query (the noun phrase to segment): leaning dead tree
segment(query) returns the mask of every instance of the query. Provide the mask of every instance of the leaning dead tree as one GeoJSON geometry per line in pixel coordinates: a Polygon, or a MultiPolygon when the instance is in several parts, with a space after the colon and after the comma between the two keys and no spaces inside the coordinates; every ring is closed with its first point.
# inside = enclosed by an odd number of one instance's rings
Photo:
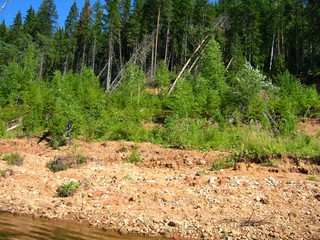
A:
{"type": "MultiPolygon", "coordinates": [[[[192,71],[197,64],[199,60],[202,56],[212,36],[211,35],[207,35],[200,43],[193,53],[191,57],[187,60],[185,64],[174,80],[172,84],[170,85],[168,93],[170,95],[171,93],[174,89],[179,79],[185,72],[187,69],[190,73],[192,71]]],[[[227,17],[222,17],[218,19],[214,27],[214,29],[219,26],[219,27],[223,27],[227,21],[227,17]]]]}
{"type": "Polygon", "coordinates": [[[168,94],[171,94],[178,80],[187,69],[189,69],[189,72],[194,66],[194,64],[192,63],[196,62],[197,57],[198,59],[198,54],[201,53],[202,53],[210,39],[211,39],[211,36],[209,35],[207,35],[202,41],[196,49],[192,55],[185,64],[181,70],[178,74],[174,81],[171,85],[169,89],[168,94]]]}
{"type": "Polygon", "coordinates": [[[137,47],[133,53],[130,58],[125,65],[119,72],[118,74],[112,82],[108,91],[106,91],[106,93],[114,91],[119,85],[123,78],[124,73],[126,68],[131,64],[136,64],[138,63],[143,64],[146,60],[149,53],[152,49],[153,40],[153,36],[154,32],[147,37],[139,47],[137,47]]]}
{"type": "Polygon", "coordinates": [[[1,12],[2,12],[8,2],[8,0],[5,0],[1,6],[0,11],[1,12]]]}

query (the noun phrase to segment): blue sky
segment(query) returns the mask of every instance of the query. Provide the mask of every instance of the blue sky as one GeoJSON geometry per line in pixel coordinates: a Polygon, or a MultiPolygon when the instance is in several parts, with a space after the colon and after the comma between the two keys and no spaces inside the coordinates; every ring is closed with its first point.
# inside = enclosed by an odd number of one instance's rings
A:
{"type": "MultiPolygon", "coordinates": [[[[42,2],[42,0],[9,0],[7,4],[3,10],[0,14],[0,19],[1,23],[4,19],[7,26],[11,25],[14,18],[18,11],[20,10],[24,18],[26,13],[26,12],[32,4],[33,8],[37,11],[42,2]]],[[[60,26],[63,26],[66,17],[74,0],[57,0],[53,1],[55,2],[59,16],[58,22],[60,26]]],[[[85,0],[76,0],[77,5],[80,11],[81,11],[82,7],[84,6],[85,0]]],[[[0,0],[0,7],[5,2],[4,0],[0,0]]],[[[92,4],[95,1],[91,0],[92,4]]]]}
{"type": "MultiPolygon", "coordinates": [[[[37,11],[42,1],[43,0],[7,0],[9,1],[1,13],[0,11],[0,19],[1,23],[4,20],[7,26],[11,25],[14,18],[18,11],[20,10],[24,18],[26,13],[26,12],[32,4],[33,8],[37,11]]],[[[64,26],[64,22],[72,4],[75,0],[56,0],[53,2],[55,2],[59,16],[58,22],[60,26],[64,26]]],[[[77,5],[80,11],[81,11],[82,7],[84,6],[85,0],[76,0],[77,5]]],[[[0,0],[0,7],[6,1],[4,0],[0,0]]],[[[91,0],[92,5],[94,2],[94,0],[91,0]]],[[[217,1],[215,0],[209,0],[212,1],[217,1]]]]}

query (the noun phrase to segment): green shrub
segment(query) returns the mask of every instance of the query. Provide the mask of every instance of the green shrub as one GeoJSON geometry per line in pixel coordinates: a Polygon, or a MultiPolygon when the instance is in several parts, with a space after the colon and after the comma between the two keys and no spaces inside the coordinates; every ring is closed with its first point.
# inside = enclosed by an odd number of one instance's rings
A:
{"type": "Polygon", "coordinates": [[[216,161],[212,164],[211,171],[218,171],[222,169],[224,169],[233,168],[235,164],[238,159],[238,155],[234,155],[233,157],[227,158],[229,157],[222,158],[216,161]]]}
{"type": "Polygon", "coordinates": [[[47,162],[47,167],[53,172],[55,173],[56,172],[62,171],[68,169],[68,165],[57,159],[52,161],[51,160],[48,164],[47,162]]]}
{"type": "MultiPolygon", "coordinates": [[[[228,95],[230,95],[228,99],[230,103],[227,103],[233,105],[243,114],[247,113],[250,109],[250,104],[255,104],[256,106],[252,109],[256,109],[257,106],[261,105],[268,100],[268,96],[275,90],[273,85],[269,79],[261,73],[258,69],[254,69],[248,61],[244,66],[231,80],[230,87],[228,95]],[[260,103],[255,103],[258,101],[260,103]]],[[[263,107],[262,109],[258,108],[261,111],[258,115],[262,116],[263,107]]]]}
{"type": "Polygon", "coordinates": [[[62,197],[66,197],[73,196],[79,186],[79,184],[77,182],[73,181],[70,182],[62,184],[63,185],[59,187],[56,192],[57,192],[57,196],[62,197]]]}
{"type": "Polygon", "coordinates": [[[6,155],[5,154],[4,159],[8,165],[10,165],[21,166],[23,163],[23,157],[18,153],[11,153],[13,154],[6,155]]]}
{"type": "Polygon", "coordinates": [[[165,140],[171,145],[176,147],[199,148],[205,145],[205,138],[204,129],[206,125],[206,121],[203,119],[182,118],[174,117],[170,117],[166,119],[165,126],[165,140]]]}
{"type": "Polygon", "coordinates": [[[47,163],[47,167],[53,172],[55,173],[56,172],[65,170],[69,168],[73,168],[86,163],[87,162],[85,157],[80,155],[77,155],[73,156],[69,156],[63,157],[59,156],[55,157],[55,159],[47,163]]]}
{"type": "Polygon", "coordinates": [[[129,158],[128,157],[128,162],[131,163],[143,162],[142,161],[142,159],[139,154],[136,150],[133,150],[129,158]]]}

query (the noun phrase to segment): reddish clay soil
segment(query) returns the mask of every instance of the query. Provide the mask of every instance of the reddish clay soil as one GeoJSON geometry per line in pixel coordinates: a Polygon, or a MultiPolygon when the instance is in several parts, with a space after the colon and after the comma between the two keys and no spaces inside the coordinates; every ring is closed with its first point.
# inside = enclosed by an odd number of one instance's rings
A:
{"type": "Polygon", "coordinates": [[[212,163],[220,158],[231,156],[228,152],[168,149],[148,143],[114,142],[86,142],[74,141],[57,150],[50,149],[45,142],[37,144],[37,139],[17,139],[13,140],[0,140],[0,169],[4,175],[0,179],[0,211],[57,219],[65,219],[85,223],[107,230],[116,230],[123,234],[134,233],[152,236],[161,236],[177,239],[320,239],[320,182],[307,180],[309,176],[319,174],[320,165],[312,165],[307,161],[299,161],[287,156],[278,156],[277,167],[266,167],[247,161],[237,164],[233,170],[210,171],[212,163]],[[54,173],[47,168],[47,164],[57,156],[61,157],[79,155],[87,157],[87,163],[78,167],[54,173]],[[62,184],[72,180],[77,181],[81,186],[72,197],[62,198],[56,196],[56,190],[62,184]],[[2,160],[5,155],[17,152],[25,159],[22,166],[9,166],[2,160]],[[134,164],[127,162],[132,152],[137,152],[142,161],[134,164]],[[9,169],[13,171],[3,171],[9,169]]]}

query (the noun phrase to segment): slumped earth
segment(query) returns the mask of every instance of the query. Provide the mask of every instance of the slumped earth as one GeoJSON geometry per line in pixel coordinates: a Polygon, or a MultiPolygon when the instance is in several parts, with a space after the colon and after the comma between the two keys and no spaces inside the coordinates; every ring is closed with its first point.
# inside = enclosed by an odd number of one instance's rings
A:
{"type": "Polygon", "coordinates": [[[0,179],[0,211],[37,217],[69,220],[87,224],[107,231],[114,230],[122,234],[134,233],[151,236],[158,236],[179,239],[320,239],[320,183],[309,176],[320,173],[320,165],[311,165],[306,161],[295,161],[291,156],[277,156],[277,167],[266,167],[247,161],[237,163],[233,169],[217,171],[210,171],[213,162],[224,157],[229,157],[232,153],[215,151],[204,152],[192,150],[166,149],[160,146],[147,143],[117,142],[101,142],[103,143],[74,141],[58,150],[51,149],[43,142],[37,145],[37,139],[16,139],[12,140],[0,140],[0,152],[5,155],[17,152],[25,159],[21,166],[8,166],[5,161],[0,160],[0,169],[3,173],[0,179]],[[48,169],[47,164],[58,156],[62,157],[80,155],[86,157],[88,163],[54,173],[48,169]],[[64,183],[75,180],[80,186],[73,196],[62,198],[57,196],[56,190],[64,183]],[[143,161],[132,164],[128,162],[134,152],[143,161]]]}

